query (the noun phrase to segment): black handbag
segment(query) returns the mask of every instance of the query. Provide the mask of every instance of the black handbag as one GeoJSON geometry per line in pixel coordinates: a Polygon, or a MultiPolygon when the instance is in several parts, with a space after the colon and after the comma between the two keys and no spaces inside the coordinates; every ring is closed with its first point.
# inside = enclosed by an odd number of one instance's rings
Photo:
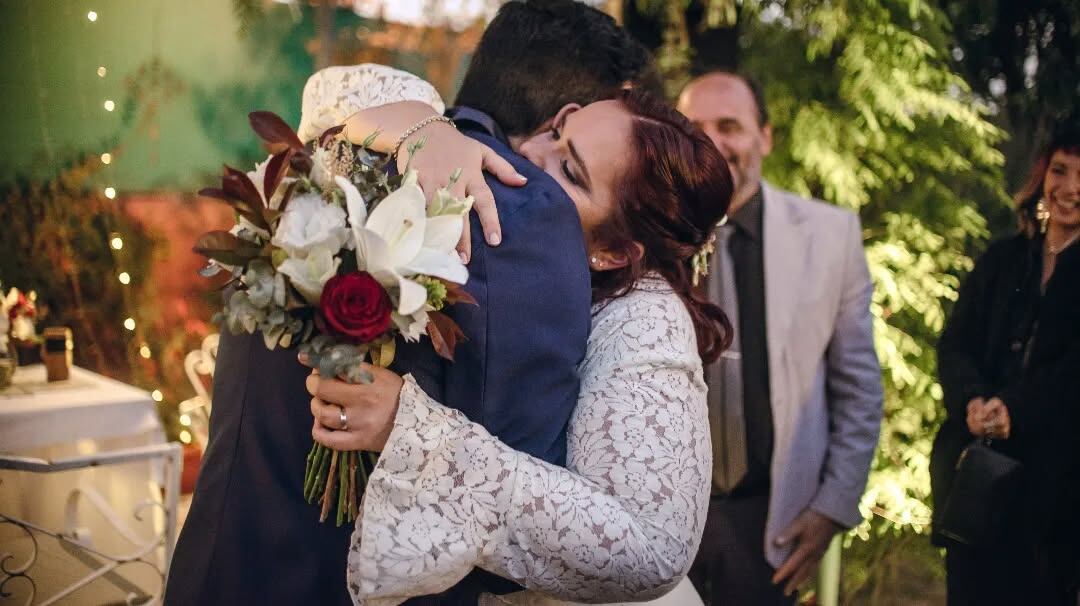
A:
{"type": "Polygon", "coordinates": [[[1004,518],[1014,505],[1020,488],[1021,463],[990,448],[988,440],[973,442],[962,452],[956,464],[953,481],[938,523],[938,532],[948,539],[968,546],[985,546],[993,544],[1001,536],[1004,518]]]}

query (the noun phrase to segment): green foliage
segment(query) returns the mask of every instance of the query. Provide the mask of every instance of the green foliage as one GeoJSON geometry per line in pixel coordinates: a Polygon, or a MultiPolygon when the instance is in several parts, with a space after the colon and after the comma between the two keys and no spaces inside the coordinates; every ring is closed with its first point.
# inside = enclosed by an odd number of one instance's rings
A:
{"type": "Polygon", "coordinates": [[[164,349],[161,340],[143,329],[155,320],[155,307],[139,303],[153,294],[148,280],[155,242],[140,225],[125,216],[118,202],[108,199],[87,184],[101,165],[96,156],[76,162],[55,177],[43,182],[26,181],[0,188],[0,272],[4,284],[38,292],[39,331],[46,326],[69,326],[74,333],[74,364],[150,389],[163,388],[168,394],[174,391],[165,384],[162,367],[155,361],[142,358],[138,352],[144,342],[157,351],[164,349]],[[116,278],[122,271],[130,275],[130,285],[124,285],[116,278]],[[123,247],[118,251],[110,245],[111,239],[119,237],[123,247]],[[135,330],[124,329],[127,317],[135,320],[135,330]]]}
{"type": "MultiPolygon", "coordinates": [[[[978,206],[1005,204],[1001,170],[1004,158],[997,148],[1005,134],[988,121],[989,109],[954,70],[950,58],[951,25],[938,5],[924,0],[787,0],[783,2],[746,0],[741,3],[738,27],[741,69],[763,79],[773,123],[775,147],[765,164],[766,177],[776,185],[858,211],[863,223],[867,256],[875,288],[872,303],[875,338],[885,380],[885,416],[879,448],[861,507],[867,519],[847,539],[847,545],[872,539],[873,549],[853,549],[869,559],[848,567],[847,594],[875,578],[873,566],[910,545],[910,537],[927,533],[930,510],[928,462],[934,433],[943,419],[934,348],[951,300],[956,300],[959,276],[971,267],[970,249],[989,235],[978,206]]],[[[678,56],[688,51],[667,46],[661,56],[678,56]]],[[[676,81],[686,74],[668,73],[676,81]]]]}
{"type": "Polygon", "coordinates": [[[859,211],[863,222],[868,261],[875,287],[872,305],[875,335],[886,390],[885,415],[880,446],[862,505],[868,521],[855,530],[860,539],[904,532],[926,533],[929,514],[928,459],[933,435],[941,421],[940,398],[933,347],[944,322],[947,304],[957,296],[958,275],[970,268],[969,246],[988,235],[976,204],[1006,200],[1000,185],[1003,157],[995,147],[1004,134],[987,121],[987,109],[948,63],[949,22],[936,6],[922,0],[788,0],[767,24],[757,10],[748,11],[743,31],[744,68],[764,78],[772,112],[776,145],[766,164],[766,176],[778,185],[859,211]]]}

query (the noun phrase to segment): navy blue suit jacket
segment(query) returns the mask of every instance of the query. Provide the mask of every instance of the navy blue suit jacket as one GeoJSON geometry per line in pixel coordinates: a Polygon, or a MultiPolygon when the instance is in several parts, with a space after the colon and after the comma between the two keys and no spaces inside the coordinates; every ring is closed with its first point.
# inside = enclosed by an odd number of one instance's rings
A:
{"type": "MultiPolygon", "coordinates": [[[[496,150],[530,180],[524,188],[509,188],[489,178],[503,228],[503,243],[497,247],[486,246],[477,217],[472,217],[473,252],[467,288],[479,305],[456,305],[447,309],[469,339],[458,345],[453,364],[435,356],[428,341],[400,346],[395,369],[412,373],[424,390],[440,401],[463,412],[512,447],[559,465],[565,462],[567,424],[578,397],[577,366],[584,356],[590,321],[590,283],[583,237],[577,212],[567,195],[548,175],[510,150],[495,127],[483,128],[483,114],[473,113],[479,120],[462,119],[462,131],[496,150]]],[[[344,577],[351,525],[318,524],[316,508],[301,499],[305,457],[310,447],[311,418],[304,381],[309,371],[296,361],[295,350],[266,350],[259,335],[232,335],[223,330],[217,361],[210,439],[189,514],[176,549],[165,598],[169,605],[257,603],[351,604],[344,577]]],[[[422,599],[416,603],[473,604],[479,589],[505,592],[515,585],[479,571],[445,595],[422,599]]]]}

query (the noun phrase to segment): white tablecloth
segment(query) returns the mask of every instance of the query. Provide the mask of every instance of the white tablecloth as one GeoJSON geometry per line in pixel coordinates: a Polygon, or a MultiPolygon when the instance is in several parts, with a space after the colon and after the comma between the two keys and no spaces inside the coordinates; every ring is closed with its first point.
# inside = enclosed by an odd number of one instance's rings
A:
{"type": "MultiPolygon", "coordinates": [[[[12,386],[0,392],[0,453],[54,460],[166,442],[153,398],[146,392],[80,368],[73,368],[70,381],[46,383],[44,365],[18,367],[12,386]]],[[[161,500],[161,462],[139,462],[49,473],[0,470],[0,513],[27,521],[57,532],[63,530],[65,504],[73,489],[81,486],[97,491],[138,536],[149,539],[164,528],[164,517],[156,508],[145,511],[141,521],[134,518],[135,506],[148,499],[161,500]]],[[[93,547],[111,555],[129,552],[133,549],[85,499],[79,502],[78,528],[93,547]]],[[[58,586],[84,575],[88,569],[49,542],[45,542],[39,560],[46,578],[36,576],[40,597],[51,593],[40,585],[58,586]]],[[[152,591],[155,581],[144,567],[133,567],[129,580],[152,591]]],[[[119,595],[108,584],[99,590],[111,598],[119,595]]],[[[15,536],[8,527],[0,540],[15,536]]],[[[86,594],[76,593],[71,596],[75,603],[86,594]]]]}
{"type": "Polygon", "coordinates": [[[159,442],[163,437],[154,402],[148,393],[125,384],[77,367],[73,368],[69,381],[47,383],[44,365],[18,367],[12,386],[0,392],[0,451],[19,454],[42,447],[70,444],[78,440],[93,440],[120,437],[142,436],[148,433],[159,433],[159,442]]]}

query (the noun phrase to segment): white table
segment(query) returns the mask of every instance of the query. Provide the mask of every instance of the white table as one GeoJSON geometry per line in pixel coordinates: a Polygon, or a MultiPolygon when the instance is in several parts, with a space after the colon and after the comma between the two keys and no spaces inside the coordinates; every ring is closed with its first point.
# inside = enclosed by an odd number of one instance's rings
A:
{"type": "Polygon", "coordinates": [[[153,399],[144,391],[79,368],[73,368],[69,381],[46,383],[44,365],[19,367],[12,386],[0,392],[0,560],[7,553],[13,556],[0,572],[0,602],[42,605],[123,602],[132,597],[137,604],[158,601],[175,540],[175,526],[181,459],[179,445],[166,443],[153,399]]]}

